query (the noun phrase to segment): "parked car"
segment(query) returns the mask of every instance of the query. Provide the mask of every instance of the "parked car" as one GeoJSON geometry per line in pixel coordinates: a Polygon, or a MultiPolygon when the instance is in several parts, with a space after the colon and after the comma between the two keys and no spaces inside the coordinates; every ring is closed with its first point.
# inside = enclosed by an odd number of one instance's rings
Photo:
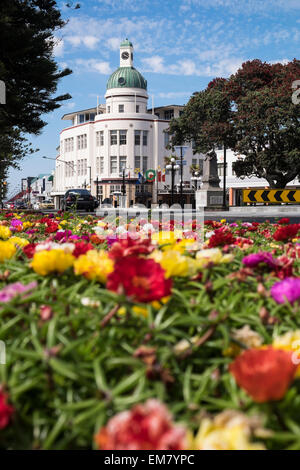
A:
{"type": "Polygon", "coordinates": [[[26,209],[27,207],[27,205],[25,201],[23,200],[17,200],[15,203],[15,209],[26,209]]]}
{"type": "Polygon", "coordinates": [[[95,202],[94,198],[88,190],[84,189],[69,189],[65,194],[62,201],[62,210],[67,210],[73,207],[77,209],[84,209],[87,211],[93,211],[95,208],[95,202]]]}
{"type": "Polygon", "coordinates": [[[99,202],[95,196],[93,196],[95,204],[95,208],[99,207],[99,202]]]}
{"type": "Polygon", "coordinates": [[[40,204],[40,209],[54,209],[54,203],[51,199],[47,199],[43,201],[40,204]]]}

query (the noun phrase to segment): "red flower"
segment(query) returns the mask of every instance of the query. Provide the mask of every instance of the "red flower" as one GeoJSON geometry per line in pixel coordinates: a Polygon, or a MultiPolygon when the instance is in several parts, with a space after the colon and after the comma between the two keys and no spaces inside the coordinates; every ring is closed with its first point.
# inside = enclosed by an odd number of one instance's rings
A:
{"type": "Polygon", "coordinates": [[[131,256],[120,259],[116,264],[113,272],[108,276],[107,287],[110,290],[120,293],[124,293],[129,297],[138,302],[150,302],[155,300],[159,300],[164,297],[170,295],[171,291],[172,281],[169,279],[165,279],[165,273],[161,266],[152,259],[145,259],[131,256]]]}
{"type": "Polygon", "coordinates": [[[0,390],[0,430],[6,428],[10,422],[11,416],[14,412],[14,408],[11,406],[7,404],[7,396],[0,390]]]}
{"type": "Polygon", "coordinates": [[[285,394],[287,389],[294,377],[297,367],[292,361],[292,352],[276,349],[269,347],[266,349],[250,349],[245,351],[235,359],[229,368],[239,386],[245,390],[252,398],[256,402],[261,403],[273,400],[280,400],[285,394]]]}
{"type": "Polygon", "coordinates": [[[45,231],[45,233],[53,233],[57,231],[58,229],[58,224],[54,222],[53,222],[46,224],[48,225],[45,231]]]}
{"type": "Polygon", "coordinates": [[[281,226],[274,232],[273,237],[276,241],[287,241],[287,240],[295,238],[300,228],[300,224],[293,224],[289,225],[281,226]]]}
{"type": "Polygon", "coordinates": [[[121,239],[114,243],[109,253],[109,257],[116,260],[125,257],[132,256],[145,255],[150,254],[154,250],[154,246],[151,245],[151,239],[146,239],[144,240],[140,238],[136,239],[132,239],[130,236],[125,239],[121,239]]]}
{"type": "Polygon", "coordinates": [[[84,241],[80,241],[80,242],[75,243],[75,247],[72,253],[76,258],[90,250],[94,248],[92,244],[90,243],[85,243],[84,241]]]}
{"type": "Polygon", "coordinates": [[[209,243],[207,247],[212,248],[220,246],[229,245],[233,244],[235,242],[235,238],[230,231],[222,229],[216,229],[214,233],[209,239],[209,243]]]}
{"type": "Polygon", "coordinates": [[[183,426],[174,425],[166,407],[158,401],[154,399],[149,399],[146,403],[137,405],[130,410],[122,412],[110,419],[106,427],[103,427],[95,437],[96,442],[100,450],[184,450],[186,447],[186,431],[183,426]]]}
{"type": "Polygon", "coordinates": [[[283,225],[288,224],[290,223],[290,219],[288,218],[282,218],[278,221],[278,225],[279,224],[283,225]]]}
{"type": "Polygon", "coordinates": [[[30,243],[22,248],[23,251],[27,258],[31,259],[34,255],[35,251],[35,249],[37,245],[36,243],[30,243]]]}

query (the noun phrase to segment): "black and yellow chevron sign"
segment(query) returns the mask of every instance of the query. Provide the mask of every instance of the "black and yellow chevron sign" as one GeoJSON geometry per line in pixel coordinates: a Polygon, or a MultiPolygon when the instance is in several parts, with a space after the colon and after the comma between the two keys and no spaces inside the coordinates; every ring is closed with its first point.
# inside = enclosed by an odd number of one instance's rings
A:
{"type": "Polygon", "coordinates": [[[257,202],[264,203],[300,203],[300,190],[282,189],[273,189],[269,190],[263,189],[259,190],[253,189],[251,190],[247,189],[243,191],[243,202],[248,203],[253,203],[257,202]]]}

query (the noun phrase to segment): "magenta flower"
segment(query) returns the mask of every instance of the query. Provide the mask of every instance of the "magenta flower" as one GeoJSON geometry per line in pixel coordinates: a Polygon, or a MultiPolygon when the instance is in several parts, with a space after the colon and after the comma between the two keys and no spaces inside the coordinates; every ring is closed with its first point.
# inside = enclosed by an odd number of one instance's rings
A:
{"type": "Polygon", "coordinates": [[[38,282],[34,281],[30,283],[26,285],[25,285],[20,282],[13,283],[8,285],[1,290],[0,291],[0,302],[4,302],[2,303],[8,302],[12,299],[18,295],[22,294],[27,293],[31,290],[37,287],[37,283],[38,282]]]}
{"type": "Polygon", "coordinates": [[[291,304],[300,299],[300,278],[287,278],[283,280],[278,282],[277,282],[272,286],[271,291],[271,296],[277,303],[281,304],[286,302],[290,302],[291,304]]]}
{"type": "Polygon", "coordinates": [[[271,253],[267,252],[260,252],[252,254],[245,256],[242,261],[245,266],[252,268],[256,267],[261,264],[265,264],[271,268],[275,268],[276,267],[278,263],[277,263],[276,259],[274,259],[271,253]]]}
{"type": "Polygon", "coordinates": [[[63,231],[57,231],[54,237],[55,240],[58,241],[67,241],[70,236],[72,235],[72,231],[70,230],[67,230],[63,231]]]}

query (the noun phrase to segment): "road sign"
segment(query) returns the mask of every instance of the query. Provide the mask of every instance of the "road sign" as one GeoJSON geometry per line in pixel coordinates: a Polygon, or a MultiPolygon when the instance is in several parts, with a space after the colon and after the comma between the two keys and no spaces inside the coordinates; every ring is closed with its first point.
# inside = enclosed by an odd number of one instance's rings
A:
{"type": "Polygon", "coordinates": [[[182,160],[176,160],[176,164],[182,165],[180,164],[185,165],[187,165],[187,161],[185,160],[180,161],[182,160]]]}
{"type": "Polygon", "coordinates": [[[248,203],[253,203],[257,202],[264,203],[300,203],[300,190],[283,189],[279,189],[265,190],[266,189],[258,190],[254,189],[252,190],[246,189],[248,190],[243,190],[243,202],[248,203]]]}

